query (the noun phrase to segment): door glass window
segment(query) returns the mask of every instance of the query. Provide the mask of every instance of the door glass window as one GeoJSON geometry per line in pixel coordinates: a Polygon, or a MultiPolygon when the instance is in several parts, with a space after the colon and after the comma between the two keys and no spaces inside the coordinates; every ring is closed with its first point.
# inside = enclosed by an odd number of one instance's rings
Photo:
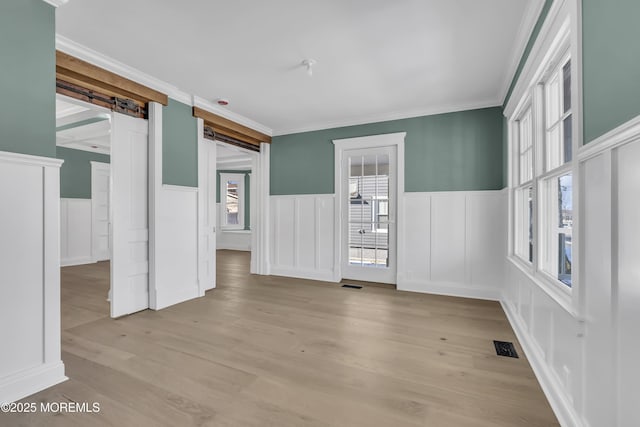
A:
{"type": "Polygon", "coordinates": [[[349,176],[349,190],[348,194],[349,202],[349,233],[348,238],[349,246],[349,265],[372,267],[389,267],[389,239],[388,235],[389,225],[389,157],[386,153],[376,155],[353,155],[348,158],[349,176]]]}

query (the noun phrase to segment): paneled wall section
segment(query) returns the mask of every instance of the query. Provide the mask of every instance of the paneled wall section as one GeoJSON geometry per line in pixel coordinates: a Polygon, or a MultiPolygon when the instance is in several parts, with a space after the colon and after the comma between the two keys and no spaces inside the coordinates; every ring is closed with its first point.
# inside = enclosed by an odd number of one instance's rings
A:
{"type": "Polygon", "coordinates": [[[92,246],[91,199],[76,199],[62,198],[60,201],[60,265],[66,266],[92,263],[92,246]]]}
{"type": "Polygon", "coordinates": [[[334,260],[334,195],[298,195],[296,196],[271,196],[270,201],[271,210],[270,214],[271,222],[270,230],[271,252],[271,274],[331,281],[335,281],[334,260]]]}
{"type": "Polygon", "coordinates": [[[504,258],[506,254],[506,193],[502,191],[472,192],[404,193],[403,220],[399,227],[398,246],[399,266],[397,287],[401,290],[491,299],[498,300],[504,277],[504,258]]]}
{"type": "MultiPolygon", "coordinates": [[[[640,120],[636,119],[636,134],[624,144],[589,155],[581,161],[581,244],[580,280],[572,290],[580,295],[571,313],[547,293],[546,288],[533,280],[529,274],[513,263],[509,262],[503,305],[524,347],[544,390],[563,424],[579,426],[627,426],[638,425],[637,404],[640,400],[640,365],[640,342],[636,328],[640,321],[640,250],[639,235],[640,204],[637,196],[640,192],[640,120]]],[[[597,143],[605,145],[609,142],[606,138],[597,143]]]]}

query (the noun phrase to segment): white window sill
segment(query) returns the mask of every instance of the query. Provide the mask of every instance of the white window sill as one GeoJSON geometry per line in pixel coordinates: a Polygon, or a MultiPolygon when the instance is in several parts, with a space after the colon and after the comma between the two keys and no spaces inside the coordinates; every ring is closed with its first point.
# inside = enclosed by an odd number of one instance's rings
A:
{"type": "Polygon", "coordinates": [[[568,313],[577,320],[582,320],[580,314],[573,308],[572,294],[572,290],[566,290],[561,288],[560,286],[567,286],[556,283],[547,273],[541,271],[534,275],[532,272],[532,266],[514,255],[511,255],[507,257],[509,261],[521,271],[546,294],[568,313]]]}

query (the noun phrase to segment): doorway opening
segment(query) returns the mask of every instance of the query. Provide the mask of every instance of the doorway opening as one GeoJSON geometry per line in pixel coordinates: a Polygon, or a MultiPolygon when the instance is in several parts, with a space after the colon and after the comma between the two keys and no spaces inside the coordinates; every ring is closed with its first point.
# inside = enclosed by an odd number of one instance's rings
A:
{"type": "Polygon", "coordinates": [[[404,156],[404,141],[405,133],[396,133],[338,140],[334,140],[335,148],[336,232],[336,261],[335,266],[339,280],[345,280],[392,284],[396,284],[399,258],[397,252],[397,238],[399,227],[398,221],[400,208],[398,201],[399,197],[404,191],[404,178],[401,173],[404,156]]]}
{"type": "Polygon", "coordinates": [[[255,229],[257,198],[255,182],[255,169],[258,153],[218,141],[216,141],[216,230],[216,258],[225,251],[236,251],[249,252],[249,259],[255,256],[253,246],[255,229]]]}
{"type": "Polygon", "coordinates": [[[111,317],[117,317],[149,308],[149,264],[148,177],[148,123],[146,119],[127,116],[90,103],[56,94],[56,131],[57,157],[64,160],[60,174],[61,266],[70,266],[62,272],[63,280],[76,272],[82,276],[92,292],[102,292],[104,303],[92,302],[100,313],[104,308],[111,317]]]}

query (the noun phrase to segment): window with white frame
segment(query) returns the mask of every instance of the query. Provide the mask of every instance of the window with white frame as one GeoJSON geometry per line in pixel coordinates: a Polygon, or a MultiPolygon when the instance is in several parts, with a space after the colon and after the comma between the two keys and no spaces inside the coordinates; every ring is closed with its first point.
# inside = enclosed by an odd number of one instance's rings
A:
{"type": "Polygon", "coordinates": [[[224,173],[220,173],[220,192],[221,214],[221,227],[228,229],[244,229],[244,174],[224,173]]]}
{"type": "Polygon", "coordinates": [[[552,68],[548,78],[542,82],[544,93],[544,141],[543,145],[544,159],[544,173],[539,182],[540,204],[540,259],[539,268],[570,289],[572,285],[572,237],[573,209],[572,202],[573,184],[571,171],[572,149],[571,71],[571,59],[566,53],[559,62],[552,68]]]}
{"type": "Polygon", "coordinates": [[[522,259],[530,263],[533,263],[533,179],[534,171],[533,166],[534,154],[533,141],[534,137],[533,132],[533,116],[531,104],[528,104],[515,123],[517,143],[518,179],[518,186],[515,192],[515,211],[516,215],[515,222],[515,253],[522,259]]]}
{"type": "Polygon", "coordinates": [[[534,81],[511,120],[511,148],[513,203],[513,253],[521,260],[531,265],[532,274],[540,274],[559,287],[568,291],[572,288],[573,238],[573,185],[572,168],[573,154],[571,64],[567,37],[562,50],[546,64],[540,78],[534,81]]]}

